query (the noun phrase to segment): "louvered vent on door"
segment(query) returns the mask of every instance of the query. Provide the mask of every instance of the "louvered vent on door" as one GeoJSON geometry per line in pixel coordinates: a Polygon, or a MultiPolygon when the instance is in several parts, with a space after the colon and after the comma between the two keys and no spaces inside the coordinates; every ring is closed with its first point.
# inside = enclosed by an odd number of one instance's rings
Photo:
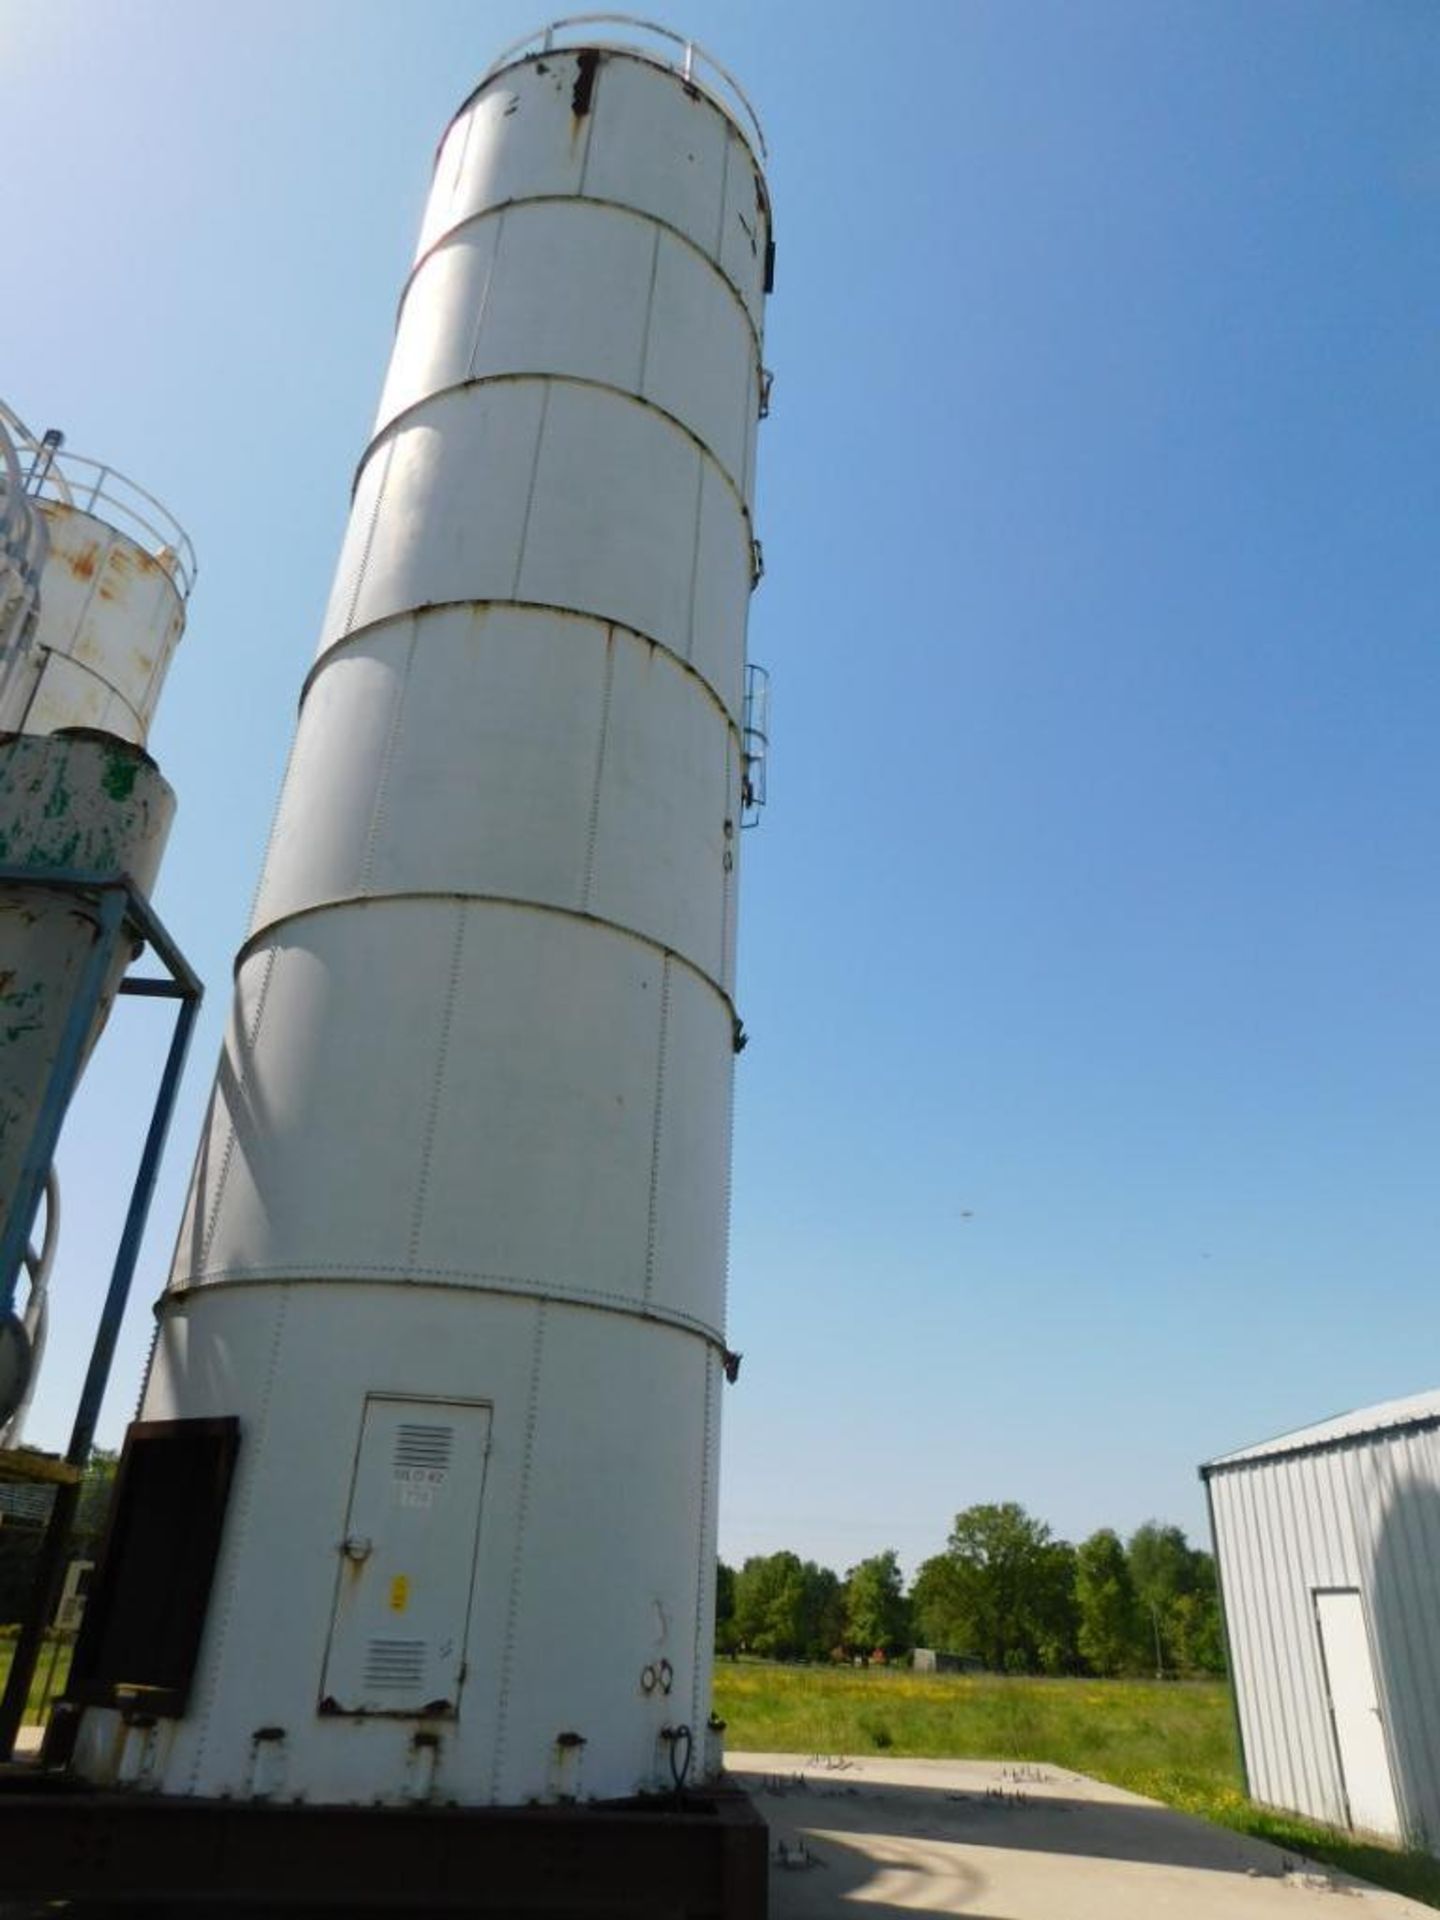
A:
{"type": "Polygon", "coordinates": [[[424,1678],[426,1641],[419,1639],[372,1638],[368,1644],[364,1676],[366,1686],[377,1691],[408,1690],[418,1687],[424,1678]]]}
{"type": "Polygon", "coordinates": [[[420,1468],[445,1472],[450,1465],[454,1442],[454,1428],[450,1425],[410,1423],[401,1422],[397,1428],[394,1461],[395,1468],[420,1468]]]}

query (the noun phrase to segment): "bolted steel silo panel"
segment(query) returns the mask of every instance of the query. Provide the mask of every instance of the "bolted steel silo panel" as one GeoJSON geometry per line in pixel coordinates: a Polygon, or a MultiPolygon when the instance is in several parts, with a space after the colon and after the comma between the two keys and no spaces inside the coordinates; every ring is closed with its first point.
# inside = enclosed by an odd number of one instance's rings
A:
{"type": "Polygon", "coordinates": [[[589,913],[671,948],[725,986],[725,925],[737,840],[740,748],[713,695],[694,674],[631,632],[537,609],[445,607],[367,629],[325,658],[310,687],[255,909],[254,928],[325,901],[406,891],[517,897],[589,913]]]}
{"type": "Polygon", "coordinates": [[[286,1276],[427,1280],[631,1304],[720,1332],[723,1301],[723,1232],[733,1017],[727,999],[679,960],[598,923],[528,907],[438,900],[356,903],[295,919],[248,950],[238,977],[236,1011],[176,1263],[186,1285],[286,1276]],[[369,1157],[376,1165],[362,1184],[354,1168],[369,1157]]]}
{"type": "Polygon", "coordinates": [[[680,964],[671,963],[665,982],[664,1056],[656,1102],[652,1200],[647,1235],[646,1299],[649,1309],[722,1331],[725,1323],[726,1251],[729,1200],[728,1175],[732,1083],[733,1023],[728,1006],[719,1004],[709,985],[680,964]]]}
{"type": "Polygon", "coordinates": [[[513,1538],[514,1590],[500,1681],[495,1797],[507,1801],[554,1797],[550,1744],[539,1730],[574,1729],[586,1738],[581,1793],[604,1793],[607,1779],[626,1778],[670,1785],[661,1729],[682,1722],[701,1728],[708,1713],[712,1616],[708,1587],[714,1548],[715,1428],[705,1413],[717,1395],[718,1361],[704,1344],[655,1325],[631,1333],[614,1317],[590,1329],[575,1315],[549,1309],[543,1317],[525,1507],[513,1538]],[[572,1424],[595,1437],[597,1482],[575,1473],[572,1424]],[[595,1650],[585,1670],[555,1658],[555,1650],[579,1635],[595,1650]],[[624,1581],[596,1580],[590,1570],[603,1561],[626,1567],[624,1581]],[[612,1489],[602,1506],[593,1500],[596,1483],[612,1489]]]}
{"type": "MultiPolygon", "coordinates": [[[[516,597],[585,611],[629,626],[688,661],[717,660],[733,652],[733,633],[746,618],[750,588],[745,565],[751,543],[743,507],[711,458],[686,432],[653,410],[603,389],[552,382],[539,449],[516,597]],[[729,598],[720,599],[703,587],[696,560],[719,543],[736,561],[729,598]]],[[[736,714],[733,673],[711,681],[732,714],[736,714]]]]}
{"type": "Polygon", "coordinates": [[[449,394],[410,414],[371,447],[358,477],[334,587],[322,629],[321,652],[354,629],[426,604],[513,599],[526,527],[527,481],[535,466],[545,399],[543,383],[505,383],[449,394]]]}
{"type": "Polygon", "coordinates": [[[737,723],[743,718],[744,656],[737,654],[729,637],[736,619],[744,619],[756,580],[754,544],[746,524],[737,528],[733,495],[711,466],[702,463],[695,525],[690,621],[685,658],[715,691],[737,723]]]}
{"type": "Polygon", "coordinates": [[[477,379],[551,374],[586,379],[625,391],[637,391],[641,371],[653,240],[650,226],[624,210],[544,201],[487,212],[452,234],[417,269],[402,306],[392,362],[376,423],[377,431],[407,407],[436,392],[477,379]]]}
{"type": "Polygon", "coordinates": [[[726,966],[725,926],[738,840],[739,746],[732,728],[721,723],[714,693],[664,654],[618,630],[611,660],[602,754],[598,756],[585,899],[589,912],[643,933],[680,956],[728,993],[734,988],[726,966]]]}
{"type": "Polygon", "coordinates": [[[653,285],[649,305],[643,388],[644,396],[691,428],[725,471],[748,508],[752,503],[748,451],[751,428],[758,414],[758,343],[748,313],[728,300],[716,300],[714,264],[664,230],[656,230],[653,285]]]}
{"type": "Polygon", "coordinates": [[[302,713],[290,778],[275,825],[254,919],[255,928],[326,900],[403,891],[515,896],[576,908],[584,899],[588,825],[604,712],[607,659],[603,628],[576,632],[579,623],[506,607],[441,607],[369,628],[328,655],[314,676],[302,713]],[[316,811],[322,793],[338,803],[316,811]]]}
{"type": "Polygon", "coordinates": [[[471,381],[546,374],[587,381],[647,400],[693,433],[743,491],[748,423],[755,412],[756,342],[751,319],[737,300],[715,297],[721,282],[714,264],[677,235],[627,208],[540,200],[489,212],[451,233],[417,269],[402,306],[394,356],[376,422],[377,433],[426,397],[471,381]]]}
{"type": "Polygon", "coordinates": [[[695,1181],[724,1190],[729,1147],[727,1085],[731,1027],[728,1006],[706,982],[687,992],[689,970],[636,943],[571,920],[550,927],[540,915],[505,913],[461,957],[452,1027],[454,1068],[439,1091],[433,1144],[426,1171],[426,1204],[415,1242],[416,1271],[478,1273],[499,1285],[531,1286],[549,1296],[604,1301],[678,1319],[716,1336],[721,1332],[723,1243],[690,1245],[693,1282],[671,1275],[672,1244],[656,1235],[681,1191],[667,1158],[682,1096],[672,1078],[677,1057],[687,1067],[697,1052],[709,1056],[711,1101],[703,1114],[690,1112],[689,1169],[695,1181]]]}
{"type": "MultiPolygon", "coordinates": [[[[757,564],[749,501],[768,214],[751,152],[729,114],[681,71],[615,47],[518,58],[486,78],[446,134],[375,430],[356,477],[349,522],[238,976],[234,1009],[180,1235],[144,1406],[152,1417],[237,1414],[245,1437],[192,1708],[156,1743],[149,1784],[176,1793],[300,1792],[312,1800],[514,1802],[672,1786],[670,1728],[701,1729],[708,1709],[735,1008],[733,983],[746,619],[757,564]],[[378,1587],[347,1528],[368,1406],[377,1400],[486,1408],[489,1443],[462,1654],[444,1698],[383,1710],[364,1688],[412,1677],[418,1633],[359,1633],[342,1692],[328,1687],[334,1632],[432,1599],[397,1561],[378,1587]],[[409,1739],[420,1721],[433,1762],[418,1788],[409,1739]],[[256,1760],[255,1727],[279,1728],[283,1754],[256,1760]],[[739,206],[761,253],[726,234],[739,206]],[[367,1682],[368,1642],[387,1643],[367,1682]]],[[[99,1768],[105,1743],[88,1729],[81,1748],[99,1768]]]]}
{"type": "Polygon", "coordinates": [[[739,721],[741,663],[732,636],[748,615],[753,547],[747,515],[732,482],[689,434],[657,411],[603,388],[549,380],[489,382],[441,394],[407,413],[374,444],[362,466],[320,652],[357,629],[424,605],[467,602],[518,602],[562,608],[623,624],[693,664],[739,721]]]}
{"type": "Polygon", "coordinates": [[[456,916],[452,902],[419,902],[410,909],[358,905],[296,920],[247,950],[237,971],[235,1004],[176,1261],[175,1277],[189,1286],[226,1278],[406,1272],[438,1054],[441,1048],[456,916]]]}

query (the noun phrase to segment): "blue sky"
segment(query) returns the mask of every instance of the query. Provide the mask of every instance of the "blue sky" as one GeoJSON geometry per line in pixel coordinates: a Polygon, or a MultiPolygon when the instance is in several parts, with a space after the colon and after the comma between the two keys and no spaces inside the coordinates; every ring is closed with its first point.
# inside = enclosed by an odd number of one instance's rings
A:
{"type": "MultiPolygon", "coordinates": [[[[1440,914],[1436,884],[1440,462],[1440,24],[1429,0],[962,0],[889,6],[697,0],[673,15],[740,75],[768,127],[779,258],[766,350],[777,380],[759,468],[767,575],[752,607],[751,651],[775,676],[770,809],[747,843],[732,1258],[732,1339],[747,1359],[728,1401],[721,1547],[730,1558],[787,1545],[839,1567],[890,1545],[913,1567],[973,1500],[1017,1498],[1069,1537],[1162,1515],[1202,1532],[1199,1459],[1335,1410],[1434,1385],[1440,1209],[1440,914]]],[[[240,11],[153,0],[0,0],[12,200],[0,391],[30,421],[127,470],[172,506],[196,541],[201,583],[151,743],[182,804],[157,903],[211,988],[101,1433],[114,1443],[133,1404],[259,860],[440,130],[493,53],[541,17],[513,3],[260,0],[240,11]]],[[[92,1067],[61,1152],[67,1206],[53,1342],[31,1438],[62,1443],[165,1037],[163,1014],[123,1007],[92,1067]]]]}

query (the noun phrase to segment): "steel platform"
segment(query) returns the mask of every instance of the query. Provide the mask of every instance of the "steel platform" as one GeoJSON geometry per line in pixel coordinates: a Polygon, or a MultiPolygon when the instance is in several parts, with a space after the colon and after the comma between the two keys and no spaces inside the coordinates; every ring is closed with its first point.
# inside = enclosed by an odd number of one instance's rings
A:
{"type": "Polygon", "coordinates": [[[607,1803],[506,1808],[317,1806],[263,1801],[206,1801],[83,1789],[64,1776],[16,1765],[0,1775],[0,1904],[17,1910],[56,1900],[93,1912],[225,1910],[225,1915],[334,1912],[460,1916],[663,1916],[677,1920],[767,1920],[768,1832],[762,1817],[739,1789],[607,1803]]]}

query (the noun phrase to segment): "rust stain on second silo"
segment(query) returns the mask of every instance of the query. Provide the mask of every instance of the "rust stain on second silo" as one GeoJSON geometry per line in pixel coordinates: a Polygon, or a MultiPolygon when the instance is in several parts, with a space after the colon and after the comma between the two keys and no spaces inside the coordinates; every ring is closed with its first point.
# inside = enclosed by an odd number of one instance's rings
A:
{"type": "Polygon", "coordinates": [[[87,580],[94,576],[99,561],[100,545],[98,541],[91,541],[71,552],[60,549],[58,556],[78,579],[87,580]]]}

